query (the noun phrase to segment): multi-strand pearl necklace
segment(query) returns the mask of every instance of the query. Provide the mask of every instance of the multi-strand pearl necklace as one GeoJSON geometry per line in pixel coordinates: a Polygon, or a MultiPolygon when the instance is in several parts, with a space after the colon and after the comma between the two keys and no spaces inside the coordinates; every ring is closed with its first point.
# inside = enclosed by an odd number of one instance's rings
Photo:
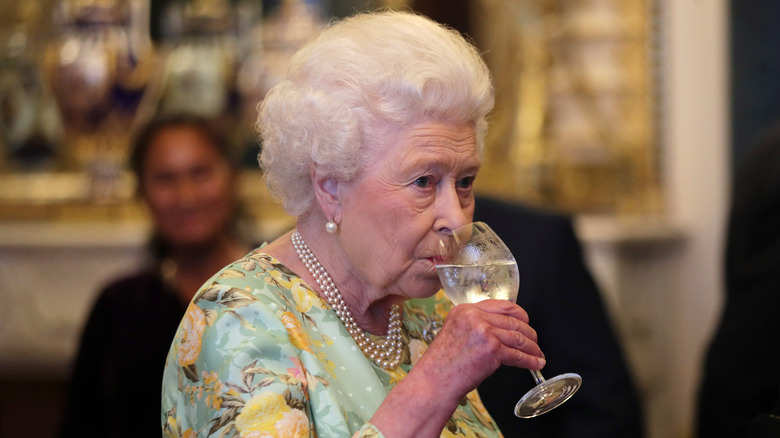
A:
{"type": "Polygon", "coordinates": [[[384,340],[378,343],[373,342],[369,337],[357,324],[332,279],[308,247],[299,232],[295,230],[292,235],[292,242],[298,256],[319,285],[325,298],[338,316],[363,353],[378,365],[387,370],[393,370],[399,365],[403,348],[401,332],[401,317],[399,305],[395,305],[391,307],[388,325],[387,334],[384,340]]]}

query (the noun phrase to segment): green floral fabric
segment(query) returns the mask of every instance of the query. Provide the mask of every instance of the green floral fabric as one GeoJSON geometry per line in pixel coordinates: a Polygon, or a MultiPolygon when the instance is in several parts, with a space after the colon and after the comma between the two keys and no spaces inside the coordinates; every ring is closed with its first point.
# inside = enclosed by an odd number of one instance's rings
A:
{"type": "MultiPolygon", "coordinates": [[[[162,419],[164,436],[169,437],[359,437],[383,437],[368,421],[394,385],[402,379],[429,345],[432,329],[442,322],[450,303],[441,293],[428,299],[408,301],[404,308],[404,338],[406,346],[401,366],[388,372],[365,357],[331,308],[299,277],[260,248],[219,272],[201,288],[188,308],[173,342],[166,362],[162,393],[162,419]]],[[[463,400],[442,432],[441,437],[495,437],[501,435],[474,390],[463,400]]]]}

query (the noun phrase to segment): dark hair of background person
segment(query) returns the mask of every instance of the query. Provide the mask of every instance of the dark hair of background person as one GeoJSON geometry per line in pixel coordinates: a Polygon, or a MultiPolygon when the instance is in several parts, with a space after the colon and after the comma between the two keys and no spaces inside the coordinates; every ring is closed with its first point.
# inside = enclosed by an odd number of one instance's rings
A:
{"type": "MultiPolygon", "coordinates": [[[[144,126],[135,137],[129,159],[129,167],[137,182],[137,194],[144,197],[143,179],[146,171],[144,164],[153,142],[161,132],[174,127],[185,127],[198,131],[228,165],[232,173],[236,173],[239,167],[236,153],[226,135],[217,126],[213,121],[205,118],[184,114],[174,114],[156,118],[144,126]]],[[[249,240],[251,216],[245,206],[237,196],[228,231],[232,237],[243,240],[249,240]]],[[[159,263],[169,255],[171,248],[164,238],[154,229],[148,245],[153,262],[159,263]]]]}
{"type": "MultiPolygon", "coordinates": [[[[145,174],[144,161],[148,154],[152,142],[160,132],[168,128],[179,126],[187,126],[199,131],[211,144],[214,148],[227,162],[235,167],[235,159],[225,135],[217,129],[213,122],[207,119],[187,114],[174,114],[166,116],[157,117],[141,128],[134,139],[129,160],[129,167],[139,182],[145,174]]],[[[138,190],[143,190],[139,183],[138,190]]]]}

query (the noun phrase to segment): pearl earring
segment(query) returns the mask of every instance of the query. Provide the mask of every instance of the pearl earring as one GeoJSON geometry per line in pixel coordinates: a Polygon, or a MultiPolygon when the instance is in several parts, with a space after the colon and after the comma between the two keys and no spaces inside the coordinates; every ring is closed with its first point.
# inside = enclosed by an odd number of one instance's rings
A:
{"type": "Polygon", "coordinates": [[[338,225],[332,220],[330,220],[326,223],[325,228],[328,233],[333,234],[337,232],[338,230],[338,225]]]}

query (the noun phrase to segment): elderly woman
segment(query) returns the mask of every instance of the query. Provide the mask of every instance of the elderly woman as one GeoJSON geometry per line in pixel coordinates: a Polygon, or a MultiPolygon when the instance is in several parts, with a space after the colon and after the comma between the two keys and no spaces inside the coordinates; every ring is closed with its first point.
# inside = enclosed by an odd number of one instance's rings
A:
{"type": "Polygon", "coordinates": [[[269,92],[260,110],[259,125],[265,145],[261,157],[269,188],[298,219],[295,229],[215,274],[193,299],[169,353],[163,385],[163,429],[172,436],[204,435],[253,437],[348,436],[424,437],[445,436],[501,436],[474,390],[482,380],[502,364],[540,370],[545,363],[524,309],[510,302],[494,299],[455,307],[447,314],[434,264],[436,242],[449,231],[471,220],[474,206],[472,186],[478,172],[486,122],[493,98],[489,72],[475,49],[458,34],[423,17],[407,13],[385,12],[359,15],[330,26],[294,56],[286,79],[269,92]]]}

